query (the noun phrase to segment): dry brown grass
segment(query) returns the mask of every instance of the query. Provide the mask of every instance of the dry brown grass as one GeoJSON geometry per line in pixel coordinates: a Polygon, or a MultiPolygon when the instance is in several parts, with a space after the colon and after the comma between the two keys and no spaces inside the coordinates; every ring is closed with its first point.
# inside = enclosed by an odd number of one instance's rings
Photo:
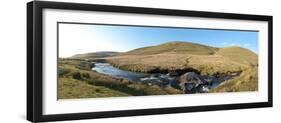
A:
{"type": "Polygon", "coordinates": [[[231,60],[241,64],[253,66],[257,66],[258,62],[258,55],[254,53],[247,49],[235,46],[231,46],[233,47],[222,48],[215,54],[220,55],[231,60]]]}
{"type": "Polygon", "coordinates": [[[132,71],[145,72],[149,72],[155,70],[153,69],[168,70],[186,69],[190,68],[195,69],[201,72],[201,74],[214,74],[221,73],[234,72],[241,71],[242,69],[246,67],[247,66],[230,60],[222,56],[218,55],[204,55],[182,54],[174,53],[166,52],[168,53],[164,53],[152,55],[125,55],[106,58],[106,60],[113,64],[114,66],[132,71]]]}
{"type": "Polygon", "coordinates": [[[248,69],[242,72],[240,76],[231,80],[229,80],[225,82],[216,88],[210,91],[212,92],[234,92],[251,91],[258,91],[258,68],[256,67],[249,67],[248,69]]]}
{"type": "Polygon", "coordinates": [[[173,41],[171,42],[165,43],[160,45],[154,46],[145,47],[136,49],[125,53],[127,55],[149,55],[162,53],[167,52],[185,53],[192,53],[198,55],[207,55],[214,54],[214,52],[218,49],[216,48],[204,45],[189,42],[173,41]]]}
{"type": "Polygon", "coordinates": [[[59,70],[58,93],[58,99],[69,99],[86,98],[109,97],[132,96],[158,95],[179,94],[183,91],[173,88],[164,88],[157,86],[152,86],[131,82],[126,79],[117,78],[102,74],[96,72],[91,70],[80,69],[76,67],[80,62],[80,60],[66,59],[59,59],[59,70]]]}

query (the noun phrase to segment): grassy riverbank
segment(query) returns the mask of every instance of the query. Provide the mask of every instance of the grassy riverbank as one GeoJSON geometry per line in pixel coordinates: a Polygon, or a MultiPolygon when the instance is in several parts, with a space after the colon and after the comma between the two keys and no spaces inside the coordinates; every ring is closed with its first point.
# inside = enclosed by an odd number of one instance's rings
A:
{"type": "Polygon", "coordinates": [[[81,61],[73,59],[59,59],[59,67],[58,96],[59,99],[68,99],[85,98],[108,97],[131,96],[159,95],[176,94],[181,94],[182,91],[170,87],[164,88],[154,85],[152,86],[130,82],[129,80],[111,77],[111,76],[101,74],[86,68],[82,69],[82,68],[77,67],[81,61]]]}

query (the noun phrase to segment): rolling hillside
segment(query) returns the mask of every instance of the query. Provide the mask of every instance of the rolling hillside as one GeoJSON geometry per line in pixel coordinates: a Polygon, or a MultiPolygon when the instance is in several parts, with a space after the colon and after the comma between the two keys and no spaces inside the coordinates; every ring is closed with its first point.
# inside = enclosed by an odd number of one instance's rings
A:
{"type": "Polygon", "coordinates": [[[125,53],[123,54],[130,55],[147,55],[158,54],[167,52],[176,53],[189,53],[199,55],[207,55],[214,54],[217,49],[217,48],[212,47],[199,44],[187,42],[173,41],[174,42],[170,42],[155,46],[146,47],[137,49],[125,53]]]}
{"type": "Polygon", "coordinates": [[[223,56],[231,60],[235,61],[239,63],[251,65],[257,65],[258,63],[258,58],[257,54],[256,54],[253,52],[247,49],[235,46],[230,47],[222,48],[215,54],[217,54],[223,56]]]}
{"type": "Polygon", "coordinates": [[[222,76],[229,75],[233,73],[242,73],[238,77],[232,80],[225,82],[210,92],[227,92],[250,91],[258,91],[258,55],[251,51],[247,49],[240,47],[234,46],[222,48],[216,48],[198,44],[181,42],[171,42],[156,46],[146,47],[137,49],[115,56],[106,58],[108,62],[109,62],[116,67],[127,70],[131,71],[153,73],[161,72],[180,71],[194,71],[199,73],[202,75],[207,75],[222,76]]]}
{"type": "Polygon", "coordinates": [[[253,52],[247,49],[239,47],[235,47],[217,48],[204,45],[187,42],[169,42],[161,45],[146,47],[137,49],[111,57],[104,58],[116,67],[131,71],[152,73],[155,72],[164,71],[164,72],[177,70],[194,69],[198,71],[203,74],[224,74],[234,72],[240,72],[245,69],[249,67],[249,65],[256,66],[258,62],[258,56],[253,52]]]}

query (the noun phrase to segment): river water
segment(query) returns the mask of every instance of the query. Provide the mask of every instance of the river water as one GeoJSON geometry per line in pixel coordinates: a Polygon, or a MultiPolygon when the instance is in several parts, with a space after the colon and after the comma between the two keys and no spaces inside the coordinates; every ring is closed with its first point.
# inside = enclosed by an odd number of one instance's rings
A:
{"type": "Polygon", "coordinates": [[[141,73],[126,71],[127,70],[122,70],[112,66],[108,63],[95,63],[95,67],[91,69],[97,71],[99,73],[100,73],[116,77],[124,78],[128,79],[132,81],[138,81],[136,82],[140,81],[141,78],[144,78],[150,76],[150,74],[141,73]]]}

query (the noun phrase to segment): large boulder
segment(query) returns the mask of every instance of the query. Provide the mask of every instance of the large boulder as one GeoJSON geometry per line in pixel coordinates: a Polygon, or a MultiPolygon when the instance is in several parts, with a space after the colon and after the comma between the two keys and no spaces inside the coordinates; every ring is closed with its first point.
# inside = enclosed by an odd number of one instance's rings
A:
{"type": "Polygon", "coordinates": [[[195,83],[184,83],[181,85],[185,94],[197,93],[195,92],[197,92],[197,88],[195,83]]]}
{"type": "Polygon", "coordinates": [[[202,84],[204,83],[202,79],[201,81],[200,75],[199,75],[194,72],[188,72],[186,73],[181,76],[180,77],[179,81],[182,83],[193,83],[197,85],[202,84]]]}
{"type": "Polygon", "coordinates": [[[200,78],[202,77],[194,72],[188,72],[186,73],[179,77],[181,78],[179,80],[181,88],[183,89],[185,93],[194,93],[198,92],[198,88],[199,89],[201,85],[206,84],[206,81],[203,81],[205,80],[200,78]]]}

